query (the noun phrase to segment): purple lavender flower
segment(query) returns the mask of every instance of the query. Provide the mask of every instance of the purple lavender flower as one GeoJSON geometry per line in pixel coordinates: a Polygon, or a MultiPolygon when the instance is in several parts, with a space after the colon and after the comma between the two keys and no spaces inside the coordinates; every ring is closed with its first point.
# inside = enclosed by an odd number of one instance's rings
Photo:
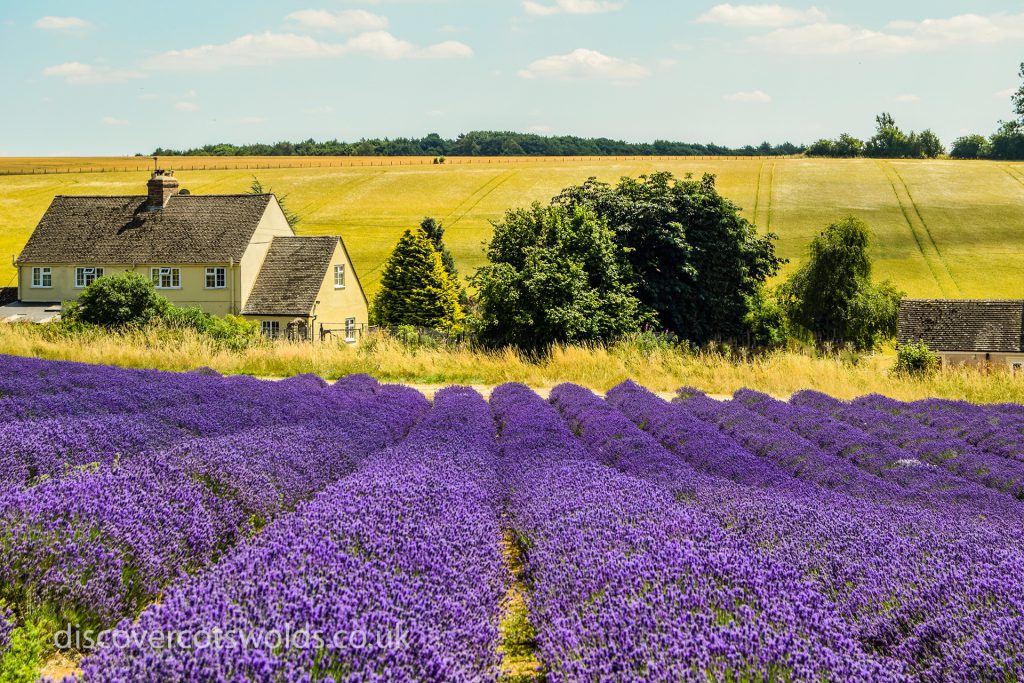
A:
{"type": "MultiPolygon", "coordinates": [[[[599,463],[570,433],[554,409],[525,387],[507,384],[495,390],[491,401],[500,422],[505,475],[511,488],[510,519],[522,540],[533,589],[529,606],[537,631],[541,657],[552,681],[626,680],[669,681],[739,680],[762,677],[801,681],[840,680],[901,680],[890,664],[866,654],[845,632],[845,624],[828,610],[826,602],[791,570],[778,563],[764,562],[731,540],[716,522],[695,507],[680,504],[668,491],[599,463]]],[[[641,443],[614,429],[610,441],[623,434],[624,447],[612,459],[628,467],[642,467],[641,443]]],[[[700,477],[686,465],[678,470],[688,486],[698,484],[700,477]]],[[[598,458],[610,463],[608,451],[600,450],[598,458]]]]}
{"type": "Polygon", "coordinates": [[[216,560],[225,550],[259,530],[264,524],[353,470],[365,456],[398,441],[423,413],[427,403],[419,393],[403,387],[383,387],[376,392],[339,402],[337,414],[293,427],[258,428],[223,437],[191,440],[183,445],[118,464],[79,472],[25,489],[15,489],[0,493],[0,595],[25,610],[41,607],[82,627],[101,627],[138,612],[168,583],[216,560]]]}
{"type": "MultiPolygon", "coordinates": [[[[1010,538],[1018,532],[946,511],[931,513],[915,505],[863,499],[815,487],[785,491],[770,491],[707,477],[693,488],[693,495],[679,498],[680,504],[691,505],[715,518],[730,536],[796,570],[815,585],[866,650],[903,662],[916,680],[939,681],[1013,680],[1024,675],[1024,657],[1016,643],[1024,637],[1024,607],[1016,568],[1022,566],[1020,546],[1010,538]]],[[[674,491],[672,465],[655,447],[585,392],[561,389],[555,399],[588,446],[603,458],[629,464],[628,472],[674,491]]],[[[668,404],[642,388],[628,382],[609,392],[609,400],[628,414],[631,422],[647,427],[671,421],[673,416],[685,414],[681,407],[668,404]]],[[[682,461],[693,462],[701,451],[699,442],[688,437],[687,429],[659,429],[665,446],[682,461]]],[[[715,474],[710,462],[705,461],[705,473],[715,474]]],[[[685,415],[682,424],[692,424],[685,415]]]]}
{"type": "Polygon", "coordinates": [[[501,601],[508,579],[501,555],[494,421],[484,400],[470,389],[446,389],[437,394],[434,407],[401,445],[370,457],[363,468],[333,485],[291,514],[281,517],[250,543],[236,548],[208,572],[176,584],[135,622],[122,622],[121,627],[137,637],[127,648],[106,647],[84,662],[84,680],[110,682],[148,680],[217,681],[331,680],[336,681],[494,681],[498,675],[497,628],[501,601]],[[159,648],[147,645],[147,635],[168,632],[195,634],[217,632],[224,637],[218,646],[198,649],[179,643],[159,648]]]}

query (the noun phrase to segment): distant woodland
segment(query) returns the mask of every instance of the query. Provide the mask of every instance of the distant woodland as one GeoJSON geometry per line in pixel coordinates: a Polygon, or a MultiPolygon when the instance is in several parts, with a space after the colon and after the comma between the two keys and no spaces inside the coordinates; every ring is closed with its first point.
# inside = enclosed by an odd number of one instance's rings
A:
{"type": "Polygon", "coordinates": [[[464,133],[453,139],[446,139],[435,133],[419,138],[404,138],[363,139],[356,142],[345,142],[340,140],[264,143],[239,145],[223,143],[182,150],[158,148],[152,154],[159,156],[431,156],[435,157],[504,156],[782,156],[804,153],[804,146],[788,143],[774,145],[768,142],[736,148],[718,145],[657,140],[651,143],[634,143],[606,138],[588,138],[573,136],[545,136],[527,133],[487,131],[464,133]]]}

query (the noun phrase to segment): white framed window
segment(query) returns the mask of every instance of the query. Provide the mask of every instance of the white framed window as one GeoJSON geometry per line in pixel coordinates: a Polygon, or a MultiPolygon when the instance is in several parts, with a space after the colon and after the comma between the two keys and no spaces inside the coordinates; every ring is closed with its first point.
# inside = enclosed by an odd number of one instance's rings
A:
{"type": "Polygon", "coordinates": [[[101,267],[76,267],[75,272],[75,288],[83,288],[87,287],[97,279],[103,276],[105,270],[101,267]]]}
{"type": "Polygon", "coordinates": [[[341,289],[345,288],[345,265],[334,265],[334,285],[335,289],[341,289]]]}
{"type": "Polygon", "coordinates": [[[280,321],[274,321],[265,320],[261,322],[261,331],[264,337],[271,339],[277,339],[280,335],[280,321]]]}
{"type": "Polygon", "coordinates": [[[226,268],[222,267],[208,267],[205,274],[206,286],[207,289],[222,289],[226,288],[226,268]]]}
{"type": "Polygon", "coordinates": [[[169,267],[156,267],[152,269],[152,279],[154,284],[157,289],[181,289],[180,269],[169,267]]]}
{"type": "Polygon", "coordinates": [[[31,288],[52,288],[52,269],[49,267],[33,267],[31,270],[31,288]]]}
{"type": "Polygon", "coordinates": [[[356,341],[356,318],[347,318],[345,321],[345,340],[348,342],[352,342],[356,341]]]}

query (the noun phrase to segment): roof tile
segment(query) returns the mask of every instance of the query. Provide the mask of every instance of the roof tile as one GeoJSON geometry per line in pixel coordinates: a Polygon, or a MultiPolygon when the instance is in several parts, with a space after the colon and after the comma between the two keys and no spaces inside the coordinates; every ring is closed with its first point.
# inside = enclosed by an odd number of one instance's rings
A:
{"type": "Polygon", "coordinates": [[[243,315],[261,315],[306,316],[310,315],[339,240],[338,236],[319,236],[315,237],[274,237],[252,291],[242,311],[243,315]]]}
{"type": "Polygon", "coordinates": [[[899,314],[898,342],[902,344],[923,341],[933,350],[946,351],[1003,352],[1020,352],[1024,346],[1024,300],[954,300],[942,299],[930,300],[908,299],[901,302],[899,314]]]}
{"type": "Polygon", "coordinates": [[[193,263],[218,263],[241,259],[273,195],[185,195],[179,194],[171,197],[162,209],[147,211],[145,196],[102,197],[56,196],[18,259],[26,263],[82,264],[193,263]]]}

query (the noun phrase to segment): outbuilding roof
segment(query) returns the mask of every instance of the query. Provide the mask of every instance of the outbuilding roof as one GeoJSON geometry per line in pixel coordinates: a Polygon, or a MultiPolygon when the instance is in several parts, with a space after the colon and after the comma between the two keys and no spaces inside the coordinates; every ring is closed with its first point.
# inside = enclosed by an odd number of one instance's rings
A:
{"type": "Polygon", "coordinates": [[[243,311],[243,315],[286,316],[307,316],[311,313],[335,251],[340,241],[338,236],[308,236],[304,237],[275,237],[271,245],[243,311]]]}
{"type": "Polygon", "coordinates": [[[994,300],[906,299],[901,302],[899,316],[898,342],[902,344],[924,341],[931,350],[943,351],[1006,352],[1020,352],[1024,346],[1024,300],[994,300]]]}
{"type": "Polygon", "coordinates": [[[160,210],[152,210],[145,196],[56,196],[18,258],[21,263],[86,264],[217,263],[240,260],[270,202],[277,200],[271,195],[200,195],[174,194],[160,210]]]}

